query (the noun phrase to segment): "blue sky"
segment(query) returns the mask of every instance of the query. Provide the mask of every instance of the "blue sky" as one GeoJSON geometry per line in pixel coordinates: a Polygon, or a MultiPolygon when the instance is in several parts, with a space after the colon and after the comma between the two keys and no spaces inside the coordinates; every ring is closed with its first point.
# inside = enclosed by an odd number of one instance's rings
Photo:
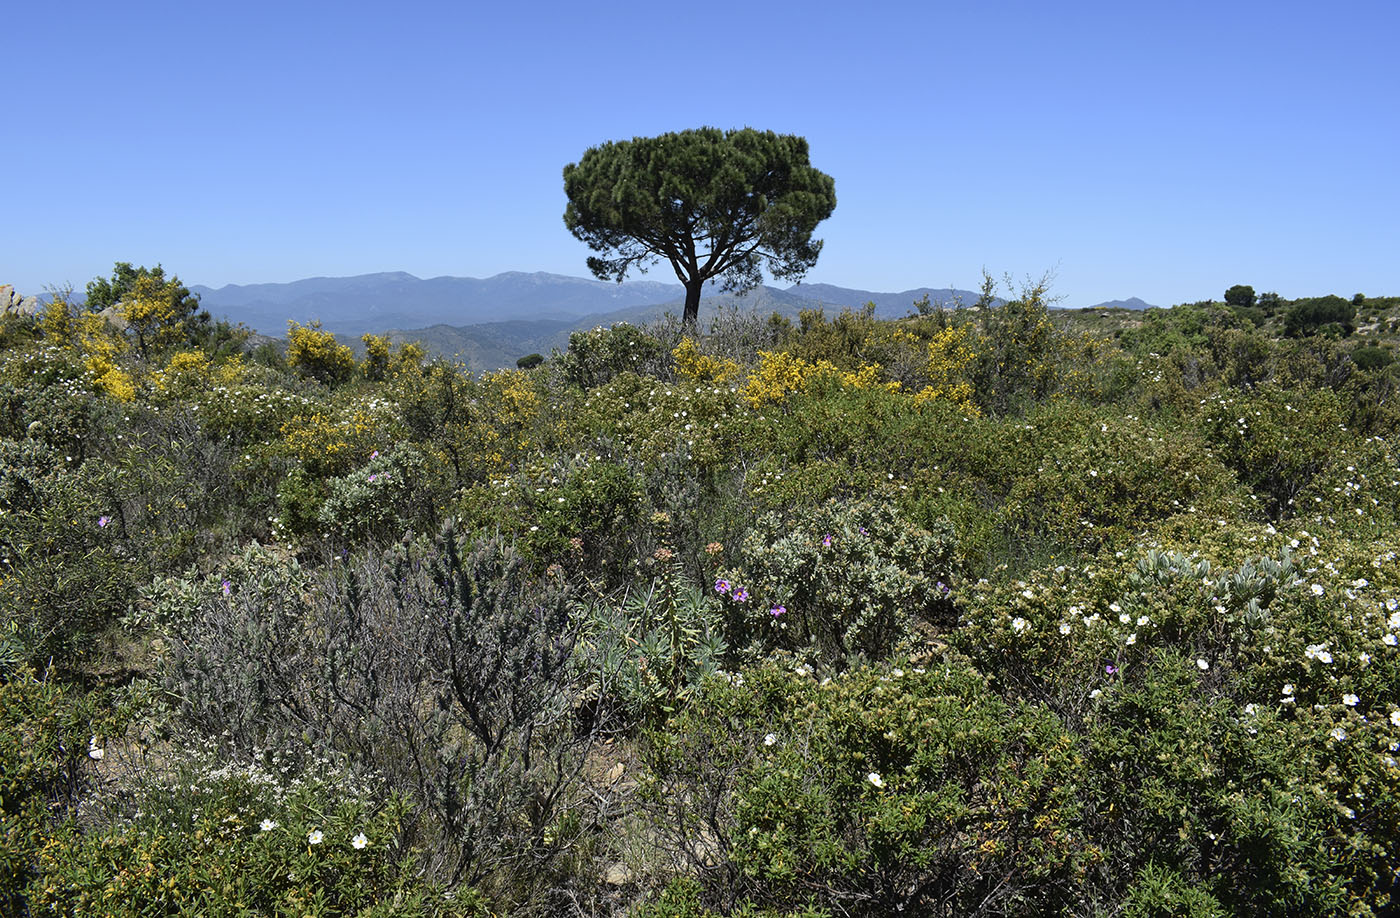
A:
{"type": "MultiPolygon", "coordinates": [[[[4,15],[8,71],[0,89],[1,279],[28,293],[109,273],[114,261],[163,265],[187,282],[215,286],[385,271],[482,277],[513,269],[586,276],[587,249],[564,229],[561,168],[600,142],[706,125],[761,128],[808,137],[813,165],[835,177],[838,207],[817,232],[826,248],[807,280],[890,292],[925,285],[975,287],[983,269],[1020,278],[1053,270],[1065,306],[1136,295],[1160,305],[1216,297],[1235,282],[1292,297],[1325,293],[1400,294],[1400,72],[1394,60],[1400,5],[1390,0],[1344,2],[982,3],[462,3],[17,3],[4,15]]],[[[673,280],[663,264],[646,278],[673,280]]]]}

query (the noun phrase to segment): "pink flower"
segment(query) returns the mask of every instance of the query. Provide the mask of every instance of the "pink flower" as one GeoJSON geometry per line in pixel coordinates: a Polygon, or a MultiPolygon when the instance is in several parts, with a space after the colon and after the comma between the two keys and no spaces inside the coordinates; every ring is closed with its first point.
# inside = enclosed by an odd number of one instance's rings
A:
{"type": "Polygon", "coordinates": [[[222,591],[224,596],[229,596],[231,593],[231,582],[227,579],[222,580],[222,591]]]}
{"type": "Polygon", "coordinates": [[[823,547],[831,547],[833,540],[833,536],[829,533],[824,536],[822,543],[823,547]]]}
{"type": "Polygon", "coordinates": [[[721,578],[716,580],[714,589],[721,594],[728,593],[732,585],[725,579],[721,578]]]}
{"type": "Polygon", "coordinates": [[[98,518],[97,525],[101,528],[105,528],[109,524],[111,520],[110,516],[104,515],[98,518]]]}
{"type": "Polygon", "coordinates": [[[775,617],[785,614],[787,610],[783,605],[776,605],[770,609],[770,613],[775,617]]]}
{"type": "Polygon", "coordinates": [[[732,594],[733,599],[738,602],[745,602],[749,599],[749,595],[746,589],[739,587],[732,594]]]}

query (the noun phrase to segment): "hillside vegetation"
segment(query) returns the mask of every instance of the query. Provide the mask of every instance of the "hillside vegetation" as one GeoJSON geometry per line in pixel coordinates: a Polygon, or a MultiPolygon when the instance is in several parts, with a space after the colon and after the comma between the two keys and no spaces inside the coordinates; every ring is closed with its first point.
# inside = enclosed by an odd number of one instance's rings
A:
{"type": "Polygon", "coordinates": [[[40,317],[6,316],[0,332],[0,907],[4,915],[723,916],[1243,916],[1392,914],[1400,840],[1400,375],[1392,361],[1400,300],[1364,298],[1198,304],[1148,311],[1048,312],[1043,284],[960,310],[913,303],[909,319],[806,312],[796,321],[723,313],[696,337],[669,323],[586,330],[534,368],[477,374],[371,334],[360,359],[317,325],[291,327],[286,348],[245,349],[246,334],[198,315],[179,280],[141,271],[100,317],[57,298],[40,317]]]}

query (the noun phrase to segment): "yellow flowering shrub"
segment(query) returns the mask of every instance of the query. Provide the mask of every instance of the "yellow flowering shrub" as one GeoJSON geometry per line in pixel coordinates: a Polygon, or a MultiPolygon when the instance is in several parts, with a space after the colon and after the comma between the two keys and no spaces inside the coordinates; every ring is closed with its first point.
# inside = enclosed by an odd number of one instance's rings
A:
{"type": "Polygon", "coordinates": [[[333,333],[322,329],[319,321],[314,321],[304,327],[293,321],[289,321],[287,358],[290,366],[302,374],[327,384],[333,384],[345,381],[353,375],[356,369],[354,354],[349,347],[338,343],[333,333]]]}
{"type": "Polygon", "coordinates": [[[135,398],[136,392],[135,382],[129,373],[118,366],[117,360],[125,350],[125,342],[115,334],[105,320],[94,314],[85,312],[78,318],[77,327],[78,347],[85,356],[84,361],[86,367],[93,375],[95,388],[120,401],[130,401],[135,398]]]}
{"type": "Polygon", "coordinates": [[[153,374],[153,379],[156,389],[162,393],[183,392],[203,387],[209,378],[210,363],[206,355],[200,351],[180,351],[172,354],[164,369],[153,374]]]}
{"type": "Polygon", "coordinates": [[[709,382],[726,382],[738,377],[743,370],[736,361],[701,353],[697,343],[692,338],[684,338],[671,352],[678,373],[690,380],[709,382]]]}
{"type": "Polygon", "coordinates": [[[755,407],[785,399],[789,394],[807,389],[824,381],[834,380],[845,386],[856,389],[867,389],[881,386],[893,392],[899,389],[898,382],[882,382],[882,369],[878,365],[866,364],[853,371],[843,371],[829,361],[822,359],[812,362],[785,352],[759,351],[760,365],[751,372],[741,391],[743,396],[755,407]]]}
{"type": "Polygon", "coordinates": [[[293,418],[281,426],[285,446],[292,456],[300,460],[309,472],[318,477],[344,474],[369,457],[383,439],[381,428],[376,418],[365,407],[357,407],[335,415],[318,412],[293,418]]]}
{"type": "Polygon", "coordinates": [[[478,462],[489,468],[497,468],[532,448],[534,441],[534,426],[539,413],[541,401],[529,374],[520,370],[501,370],[484,374],[477,380],[479,413],[464,431],[470,443],[467,452],[478,462]]]}
{"type": "Polygon", "coordinates": [[[928,382],[913,398],[919,404],[935,400],[951,402],[972,416],[981,415],[973,401],[974,389],[967,372],[977,358],[968,328],[951,326],[936,331],[928,344],[928,360],[925,372],[928,382]]]}

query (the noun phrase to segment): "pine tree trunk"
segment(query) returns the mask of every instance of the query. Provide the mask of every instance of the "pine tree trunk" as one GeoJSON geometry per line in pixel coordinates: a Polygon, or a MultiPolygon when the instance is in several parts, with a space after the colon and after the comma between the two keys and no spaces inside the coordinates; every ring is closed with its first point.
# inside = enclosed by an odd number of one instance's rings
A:
{"type": "Polygon", "coordinates": [[[683,317],[683,327],[693,331],[697,325],[698,311],[703,284],[703,280],[697,280],[686,284],[686,294],[683,317]]]}

